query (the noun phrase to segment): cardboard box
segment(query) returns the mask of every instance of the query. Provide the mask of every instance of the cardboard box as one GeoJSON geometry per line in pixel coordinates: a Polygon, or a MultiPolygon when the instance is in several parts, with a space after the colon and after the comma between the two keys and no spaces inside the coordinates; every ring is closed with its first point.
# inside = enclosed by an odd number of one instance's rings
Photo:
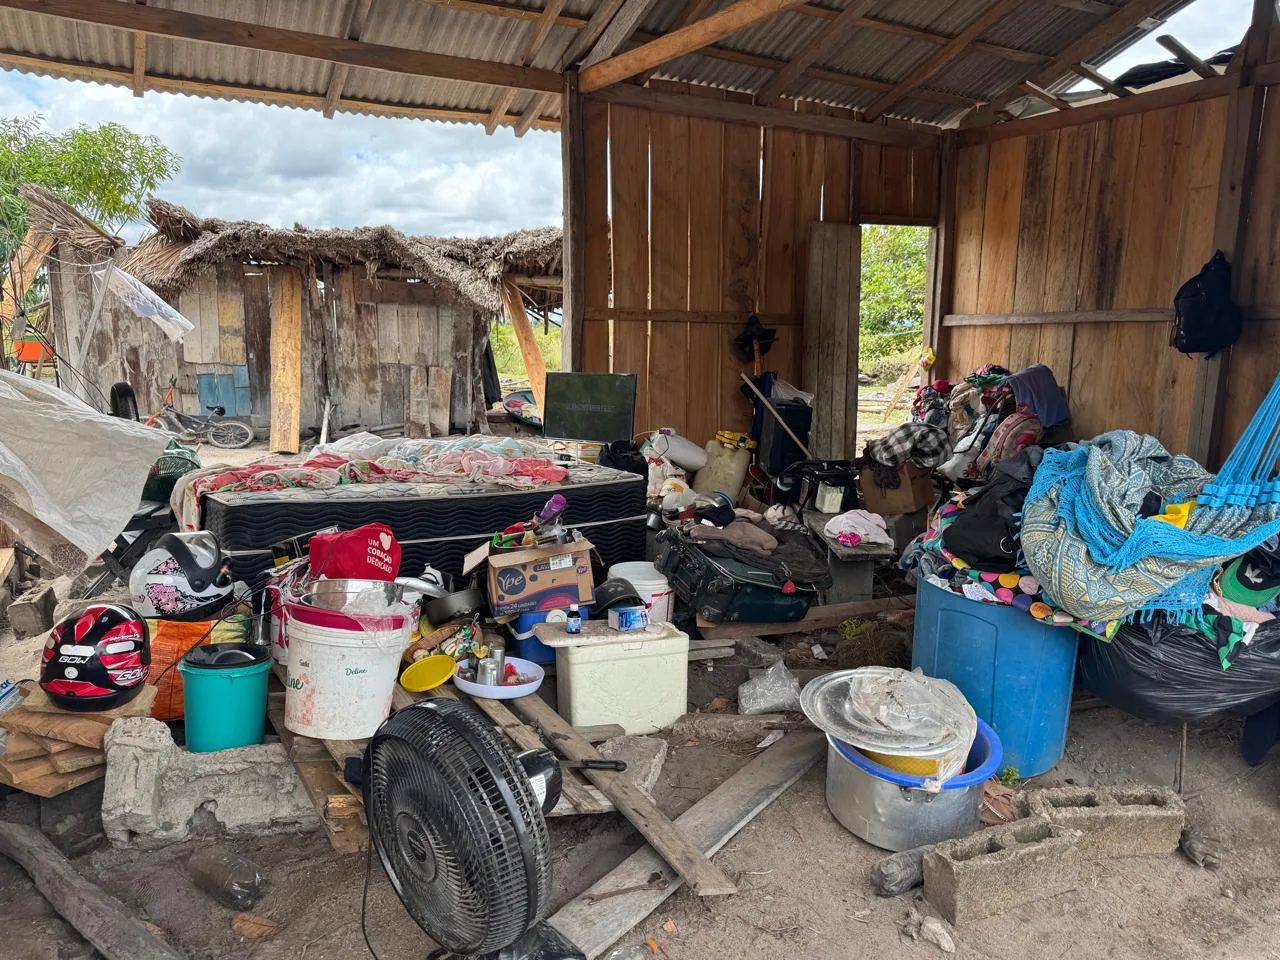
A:
{"type": "Polygon", "coordinates": [[[464,560],[463,574],[468,573],[488,561],[487,594],[491,611],[496,616],[546,610],[567,608],[571,604],[591,603],[594,587],[590,557],[592,544],[585,540],[569,544],[504,551],[495,551],[488,542],[469,553],[464,560]]]}
{"type": "Polygon", "coordinates": [[[864,468],[859,475],[859,484],[865,509],[887,516],[910,514],[930,505],[933,495],[931,472],[908,464],[898,466],[899,487],[883,491],[876,483],[874,472],[864,468]]]}

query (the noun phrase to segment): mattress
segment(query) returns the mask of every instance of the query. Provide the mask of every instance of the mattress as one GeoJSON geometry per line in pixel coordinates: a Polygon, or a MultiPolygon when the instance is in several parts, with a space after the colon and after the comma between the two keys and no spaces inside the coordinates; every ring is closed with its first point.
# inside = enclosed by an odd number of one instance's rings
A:
{"type": "Polygon", "coordinates": [[[447,574],[460,574],[464,555],[506,526],[531,518],[555,492],[563,494],[568,502],[563,521],[592,541],[604,566],[645,557],[645,480],[637,475],[586,463],[571,463],[567,480],[530,489],[513,489],[490,483],[394,483],[345,485],[327,489],[290,489],[266,492],[224,492],[207,494],[201,504],[202,527],[216,535],[236,578],[258,587],[273,563],[270,544],[330,526],[349,529],[375,520],[390,525],[402,547],[401,575],[417,575],[427,563],[447,574]]]}

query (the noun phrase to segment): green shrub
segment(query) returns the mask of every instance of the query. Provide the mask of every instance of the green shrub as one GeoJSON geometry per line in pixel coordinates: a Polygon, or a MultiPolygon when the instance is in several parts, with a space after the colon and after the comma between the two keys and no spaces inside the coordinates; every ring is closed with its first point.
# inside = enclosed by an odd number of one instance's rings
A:
{"type": "Polygon", "coordinates": [[[917,345],[910,348],[873,359],[868,363],[863,357],[863,370],[878,384],[897,384],[905,373],[913,367],[919,356],[920,349],[917,345]]]}
{"type": "MultiPolygon", "coordinates": [[[[501,378],[520,379],[527,377],[523,358],[514,330],[509,323],[499,321],[491,324],[490,339],[498,373],[501,378]]],[[[561,371],[561,330],[557,327],[551,327],[549,333],[543,334],[539,326],[534,326],[535,338],[548,372],[561,371]]]]}

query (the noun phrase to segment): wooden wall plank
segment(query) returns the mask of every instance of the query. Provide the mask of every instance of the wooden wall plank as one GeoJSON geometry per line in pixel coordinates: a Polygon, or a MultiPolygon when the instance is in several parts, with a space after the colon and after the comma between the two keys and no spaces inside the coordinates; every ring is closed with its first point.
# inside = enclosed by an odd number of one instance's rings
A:
{"type": "MultiPolygon", "coordinates": [[[[650,304],[653,309],[688,310],[690,224],[689,117],[656,112],[650,119],[650,168],[651,172],[650,223],[650,304]]],[[[689,397],[689,326],[688,322],[650,322],[649,337],[650,360],[648,413],[651,426],[671,426],[683,430],[689,397]]],[[[687,92],[687,85],[655,82],[670,92],[673,87],[687,92]]]]}
{"type": "Polygon", "coordinates": [[[859,297],[861,227],[857,225],[817,223],[811,226],[803,350],[803,381],[805,388],[816,394],[815,413],[809,444],[815,456],[821,458],[847,459],[856,456],[857,410],[857,308],[859,297]]]}
{"type": "MultiPolygon", "coordinates": [[[[611,249],[610,245],[608,157],[609,105],[600,101],[587,100],[583,102],[583,125],[586,161],[584,198],[585,210],[585,298],[587,307],[608,307],[611,288],[611,249]]],[[[610,372],[610,327],[607,322],[588,322],[583,325],[583,369],[587,372],[610,372]]]]}
{"type": "Polygon", "coordinates": [[[398,310],[399,306],[393,303],[378,302],[376,306],[376,312],[378,329],[377,342],[377,353],[381,363],[400,363],[399,339],[400,333],[398,310]]]}
{"type": "Polygon", "coordinates": [[[1183,202],[1177,252],[1174,258],[1174,276],[1168,291],[1170,303],[1179,286],[1197,272],[1213,253],[1213,234],[1223,150],[1227,127],[1228,103],[1226,97],[1195,104],[1195,127],[1189,155],[1189,170],[1186,194],[1183,202]]]}
{"type": "Polygon", "coordinates": [[[722,255],[723,309],[741,311],[743,318],[757,307],[759,241],[761,226],[760,191],[762,136],[760,128],[727,122],[724,126],[723,152],[724,210],[721,247],[722,255]]]}
{"type": "Polygon", "coordinates": [[[245,323],[245,345],[250,387],[251,416],[256,425],[267,425],[270,419],[270,375],[271,297],[268,278],[261,268],[243,268],[242,293],[245,323]]]}
{"type": "Polygon", "coordinates": [[[1123,229],[1124,245],[1113,305],[1117,307],[1143,307],[1160,305],[1167,282],[1161,283],[1163,272],[1160,261],[1161,239],[1166,232],[1177,229],[1169,222],[1170,200],[1169,191],[1175,171],[1177,112],[1173,107],[1138,115],[1140,128],[1135,175],[1127,190],[1130,195],[1127,224],[1123,229]]]}
{"type": "Polygon", "coordinates": [[[216,280],[216,298],[219,338],[219,358],[222,363],[232,365],[243,365],[246,360],[244,326],[244,308],[242,287],[243,269],[241,263],[228,261],[218,266],[216,280]]]}
{"type": "MultiPolygon", "coordinates": [[[[852,221],[852,160],[853,142],[847,138],[826,137],[824,145],[823,184],[823,198],[822,221],[830,223],[848,223],[852,221]]],[[[853,112],[829,106],[826,112],[831,115],[852,117],[853,112]]]]}
{"type": "MultiPolygon", "coordinates": [[[[1050,132],[1027,139],[1020,226],[1018,240],[1013,307],[1015,311],[1038,311],[1043,300],[1048,269],[1048,241],[1057,163],[1058,131],[1050,132]]],[[[1014,326],[1010,333],[1008,368],[1017,370],[1038,361],[1040,332],[1039,328],[1014,326]]]]}
{"type": "Polygon", "coordinates": [[[381,395],[380,422],[384,424],[404,423],[408,391],[408,379],[410,367],[397,363],[381,363],[380,367],[381,395]]]}
{"type": "MultiPolygon", "coordinates": [[[[689,192],[689,310],[720,310],[722,302],[724,254],[722,248],[726,213],[724,171],[725,124],[715,120],[689,119],[689,175],[692,186],[689,192]]],[[[729,348],[727,331],[719,324],[690,323],[688,333],[689,366],[687,407],[684,428],[689,439],[704,445],[721,427],[719,376],[724,354],[729,348]]],[[[690,92],[714,99],[723,99],[723,91],[695,85],[690,92]]]]}
{"type": "Polygon", "coordinates": [[[267,274],[270,290],[271,321],[270,334],[270,379],[271,419],[269,445],[271,452],[298,453],[302,397],[302,375],[301,358],[302,350],[303,300],[302,279],[297,270],[285,267],[271,267],[267,274]]]}
{"type": "Polygon", "coordinates": [[[763,177],[763,223],[760,244],[760,308],[770,312],[790,312],[796,300],[796,235],[798,135],[795,131],[771,128],[765,131],[763,177]]]}
{"type": "Polygon", "coordinates": [[[1025,137],[994,143],[991,148],[982,237],[982,260],[978,291],[978,313],[1006,313],[1013,308],[1014,280],[1016,266],[1027,143],[1025,137]]]}
{"type": "Polygon", "coordinates": [[[1126,229],[1132,199],[1142,119],[1140,113],[1102,122],[1096,137],[1088,202],[1089,214],[1085,233],[1077,309],[1112,309],[1116,304],[1121,268],[1125,253],[1126,229]]]}
{"type": "Polygon", "coordinates": [[[1089,195],[1096,125],[1077,125],[1059,130],[1053,194],[1050,205],[1046,255],[1047,268],[1044,282],[1041,309],[1048,311],[1074,310],[1076,306],[1087,211],[1084,198],[1089,195]]]}
{"type": "Polygon", "coordinates": [[[977,313],[979,284],[982,264],[982,242],[988,174],[989,148],[986,144],[958,150],[957,165],[957,202],[953,310],[958,313],[977,313]]]}
{"type": "MultiPolygon", "coordinates": [[[[623,308],[647,308],[649,304],[649,227],[648,210],[650,113],[645,111],[613,104],[610,109],[610,143],[612,214],[612,270],[614,305],[623,308]]],[[[613,372],[637,374],[636,430],[651,427],[648,410],[648,322],[615,322],[613,326],[613,372]]]]}
{"type": "MultiPolygon", "coordinates": [[[[802,133],[797,136],[796,169],[795,240],[794,263],[795,274],[793,304],[796,313],[803,311],[806,288],[805,278],[808,268],[808,248],[811,224],[822,220],[822,197],[825,166],[825,137],[802,133]]],[[[797,104],[797,111],[805,113],[824,114],[825,110],[821,104],[803,102],[797,104]]]]}

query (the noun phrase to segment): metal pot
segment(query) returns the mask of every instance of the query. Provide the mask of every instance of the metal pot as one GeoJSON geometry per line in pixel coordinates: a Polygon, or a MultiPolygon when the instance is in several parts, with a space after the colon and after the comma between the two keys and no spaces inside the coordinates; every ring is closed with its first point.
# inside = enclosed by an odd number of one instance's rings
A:
{"type": "Polygon", "coordinates": [[[470,587],[426,602],[422,613],[430,623],[437,626],[459,619],[467,618],[480,611],[484,605],[484,597],[479,587],[470,587]]]}
{"type": "Polygon", "coordinates": [[[1003,757],[999,738],[988,725],[979,719],[977,735],[966,772],[945,782],[940,791],[925,790],[926,778],[903,774],[869,760],[860,751],[828,735],[826,793],[827,805],[837,821],[859,837],[876,846],[895,852],[968,835],[979,829],[984,782],[995,774],[1003,757]]]}

